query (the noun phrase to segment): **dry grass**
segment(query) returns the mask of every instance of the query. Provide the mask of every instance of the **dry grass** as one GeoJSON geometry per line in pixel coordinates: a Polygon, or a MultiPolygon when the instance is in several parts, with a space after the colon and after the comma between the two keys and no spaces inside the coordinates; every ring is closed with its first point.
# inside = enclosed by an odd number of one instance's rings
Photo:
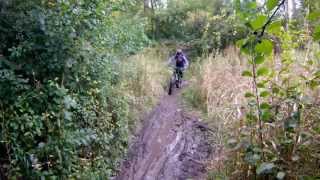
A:
{"type": "Polygon", "coordinates": [[[170,78],[170,73],[166,63],[168,58],[168,49],[163,46],[158,46],[154,48],[148,48],[136,55],[130,57],[124,61],[123,69],[122,86],[121,90],[124,96],[128,99],[130,106],[130,110],[129,114],[130,118],[129,125],[131,133],[133,133],[140,123],[140,120],[144,114],[150,110],[156,103],[161,95],[165,94],[165,88],[167,84],[167,80],[170,78]]]}
{"type": "Polygon", "coordinates": [[[245,65],[241,65],[237,50],[231,47],[230,47],[226,56],[218,54],[219,55],[211,55],[202,59],[200,63],[196,65],[196,70],[193,70],[192,88],[186,92],[186,96],[192,91],[197,92],[198,100],[197,102],[189,102],[197,107],[201,107],[203,111],[208,115],[208,124],[217,124],[216,120],[219,120],[219,124],[225,125],[232,124],[237,120],[241,114],[240,110],[242,106],[246,105],[246,101],[244,95],[245,90],[250,89],[250,79],[241,76],[241,72],[245,69],[245,65]]]}
{"type": "MultiPolygon", "coordinates": [[[[211,138],[215,151],[212,159],[209,163],[210,172],[214,172],[212,177],[216,177],[226,174],[230,175],[230,172],[226,172],[226,159],[231,158],[237,159],[236,153],[228,154],[224,147],[226,139],[230,136],[237,137],[240,133],[241,127],[244,127],[244,118],[247,102],[244,97],[244,93],[252,88],[250,78],[242,77],[241,74],[244,69],[248,69],[245,58],[240,56],[238,50],[233,47],[228,47],[223,53],[215,55],[210,55],[202,58],[197,61],[193,61],[189,72],[190,85],[183,95],[185,100],[194,108],[202,112],[205,120],[208,124],[215,132],[211,138]]],[[[124,64],[124,75],[121,90],[130,102],[130,115],[131,119],[129,127],[131,127],[131,132],[139,126],[142,112],[148,112],[158,100],[160,96],[166,93],[165,87],[170,76],[170,71],[166,65],[169,54],[169,49],[164,47],[149,48],[142,52],[127,59],[124,64]]],[[[304,72],[300,65],[307,62],[303,61],[305,56],[304,52],[298,52],[293,66],[295,76],[304,72]],[[296,59],[302,59],[298,62],[296,59]]],[[[319,99],[319,90],[307,93],[314,99],[319,99]]],[[[271,59],[267,64],[273,66],[271,59]]]]}
{"type": "Polygon", "coordinates": [[[212,159],[209,163],[209,170],[213,172],[223,172],[225,168],[224,162],[226,158],[224,147],[225,135],[230,132],[237,131],[241,123],[240,119],[242,118],[243,114],[242,109],[247,103],[243,93],[250,88],[250,79],[241,76],[242,71],[246,68],[243,57],[240,57],[237,49],[233,47],[230,47],[225,50],[223,54],[212,55],[202,58],[196,63],[192,63],[191,76],[191,86],[184,94],[186,101],[193,106],[205,113],[205,120],[209,127],[215,130],[215,132],[211,138],[215,151],[212,159]]]}
{"type": "Polygon", "coordinates": [[[232,111],[243,105],[244,101],[243,96],[243,90],[248,88],[248,80],[242,77],[241,76],[241,67],[236,65],[232,65],[229,63],[229,59],[219,55],[215,58],[211,57],[207,58],[203,70],[202,80],[200,86],[202,93],[205,97],[206,101],[206,110],[209,117],[215,117],[218,119],[225,119],[224,125],[228,123],[235,117],[236,112],[232,111]]]}
{"type": "MultiPolygon", "coordinates": [[[[227,151],[225,147],[227,137],[235,137],[236,140],[240,135],[246,131],[245,117],[244,117],[247,106],[247,101],[244,97],[245,92],[252,89],[251,79],[241,76],[242,71],[249,68],[244,57],[240,57],[237,49],[233,47],[228,47],[222,54],[212,55],[202,58],[191,66],[193,66],[191,70],[192,84],[189,89],[185,92],[184,96],[187,102],[203,112],[205,121],[208,123],[209,127],[216,130],[212,137],[212,143],[215,147],[212,159],[209,163],[209,177],[214,179],[231,175],[233,172],[225,172],[229,170],[233,171],[239,168],[241,159],[239,153],[227,151]],[[232,166],[236,166],[236,169],[234,167],[228,168],[228,158],[232,166]]],[[[315,71],[319,68],[319,61],[311,66],[307,64],[309,59],[319,59],[311,53],[308,55],[306,51],[291,50],[293,63],[290,69],[290,83],[301,83],[301,74],[310,79],[311,75],[310,72],[315,71]]],[[[275,122],[276,128],[266,123],[264,137],[267,141],[272,141],[276,138],[283,136],[279,130],[283,129],[283,121],[275,122]]],[[[319,107],[312,106],[313,108],[304,110],[304,123],[312,122],[319,117],[319,107]]],[[[319,102],[319,95],[320,89],[316,90],[310,90],[305,85],[301,85],[304,91],[303,95],[314,103],[319,102]]],[[[271,67],[276,67],[276,59],[270,56],[265,65],[271,67]]],[[[308,160],[309,155],[306,150],[300,155],[308,160]]],[[[310,125],[303,124],[301,129],[308,131],[310,125]]],[[[280,84],[280,80],[277,76],[273,81],[280,84]]],[[[300,173],[305,173],[306,168],[299,170],[300,173]]],[[[319,52],[313,49],[309,52],[319,52]]],[[[240,176],[233,176],[232,177],[236,179],[240,176]]],[[[313,167],[312,162],[309,167],[313,167]]],[[[310,149],[314,148],[310,145],[310,149]]],[[[240,173],[243,171],[235,171],[240,173]]],[[[276,72],[279,69],[275,68],[276,72]]]]}

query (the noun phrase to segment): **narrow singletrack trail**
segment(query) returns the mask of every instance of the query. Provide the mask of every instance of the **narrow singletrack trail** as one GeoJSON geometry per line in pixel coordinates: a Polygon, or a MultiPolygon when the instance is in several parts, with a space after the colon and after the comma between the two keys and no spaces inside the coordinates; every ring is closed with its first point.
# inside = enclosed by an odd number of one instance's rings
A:
{"type": "Polygon", "coordinates": [[[198,180],[206,178],[206,161],[210,157],[211,149],[207,140],[208,132],[205,125],[199,122],[197,118],[187,113],[183,110],[183,106],[179,102],[179,95],[182,90],[176,90],[171,96],[165,95],[160,102],[146,118],[143,127],[140,131],[137,138],[130,147],[127,158],[123,163],[119,175],[115,178],[118,180],[179,180],[194,179],[198,180]]]}

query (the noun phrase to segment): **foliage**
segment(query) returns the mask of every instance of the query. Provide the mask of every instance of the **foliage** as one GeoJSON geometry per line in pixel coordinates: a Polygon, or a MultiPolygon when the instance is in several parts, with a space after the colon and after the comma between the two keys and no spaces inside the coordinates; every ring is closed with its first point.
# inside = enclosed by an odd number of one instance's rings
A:
{"type": "MultiPolygon", "coordinates": [[[[248,76],[252,79],[253,89],[245,94],[248,99],[248,105],[246,109],[246,125],[241,127],[238,149],[239,154],[242,159],[238,159],[238,166],[245,166],[240,172],[248,175],[243,178],[252,178],[256,176],[261,178],[268,177],[283,179],[285,177],[290,179],[305,176],[319,176],[319,170],[310,170],[309,167],[317,167],[315,161],[318,161],[320,157],[316,153],[312,158],[307,155],[312,153],[314,148],[320,145],[314,137],[319,133],[313,130],[318,127],[319,109],[317,106],[320,100],[313,95],[319,87],[319,78],[318,74],[319,62],[318,52],[313,51],[315,56],[309,56],[307,53],[306,59],[302,60],[296,58],[294,54],[298,47],[294,39],[294,30],[289,29],[285,30],[280,23],[273,21],[273,17],[284,3],[285,1],[268,0],[266,6],[266,11],[257,14],[255,8],[258,6],[251,2],[251,13],[244,11],[238,6],[239,13],[244,17],[246,23],[253,33],[245,39],[238,42],[241,51],[249,56],[250,69],[242,74],[248,76]],[[281,53],[279,58],[271,56],[275,45],[281,46],[281,53]],[[310,117],[310,113],[317,116],[310,117]],[[272,41],[275,39],[279,39],[279,41],[272,41]],[[309,163],[307,167],[305,163],[309,163]]],[[[313,33],[313,39],[317,42],[317,26],[313,33]]]]}
{"type": "Polygon", "coordinates": [[[234,4],[227,0],[169,0],[165,1],[109,0],[0,0],[0,179],[105,179],[115,175],[121,159],[126,151],[129,137],[136,127],[142,113],[155,104],[157,98],[165,92],[166,81],[170,74],[162,60],[168,58],[169,47],[149,48],[135,55],[150,42],[147,35],[157,41],[169,40],[183,42],[183,46],[195,49],[200,57],[191,65],[191,87],[184,92],[185,100],[204,114],[209,126],[216,131],[212,139],[219,149],[230,148],[229,152],[216,157],[218,166],[213,166],[210,176],[216,178],[235,177],[239,179],[293,179],[319,176],[319,136],[320,130],[319,117],[320,53],[319,49],[320,31],[320,5],[318,0],[299,1],[301,6],[288,19],[286,10],[283,6],[287,0],[267,0],[262,4],[254,0],[234,0],[234,4]],[[235,43],[243,54],[238,55],[238,49],[234,48],[235,43]]]}
{"type": "Polygon", "coordinates": [[[197,70],[193,74],[194,80],[191,87],[185,92],[185,99],[193,106],[201,110],[208,125],[214,131],[212,139],[216,149],[221,149],[222,153],[218,150],[209,164],[209,177],[213,178],[250,179],[312,179],[318,177],[320,173],[318,166],[320,156],[316,149],[319,149],[319,97],[319,41],[318,36],[319,16],[318,1],[306,1],[301,4],[300,19],[296,16],[292,16],[289,22],[283,19],[283,1],[269,0],[262,4],[257,3],[257,1],[241,1],[235,0],[235,6],[237,10],[236,17],[246,28],[242,31],[247,33],[243,39],[235,42],[243,55],[239,56],[227,49],[225,55],[215,54],[211,57],[202,57],[200,63],[193,63],[197,70]],[[230,59],[226,55],[234,54],[230,59]],[[314,2],[314,6],[309,4],[314,2]],[[243,62],[244,58],[248,62],[243,62]]]}
{"type": "Polygon", "coordinates": [[[143,119],[143,112],[149,112],[154,106],[158,101],[160,97],[166,94],[166,90],[171,73],[166,61],[169,56],[169,48],[165,45],[161,44],[157,44],[156,47],[146,48],[142,51],[134,55],[129,57],[123,62],[122,66],[121,79],[126,79],[123,81],[121,81],[121,85],[120,89],[123,95],[128,98],[128,103],[130,107],[129,112],[129,120],[128,122],[129,126],[130,134],[134,134],[141,127],[140,120],[143,119]]]}
{"type": "Polygon", "coordinates": [[[149,26],[147,26],[150,36],[157,40],[169,39],[174,40],[182,41],[191,46],[197,50],[197,55],[201,55],[203,52],[207,53],[224,48],[239,39],[245,34],[244,30],[238,22],[233,10],[230,6],[230,2],[225,0],[190,0],[186,1],[176,0],[169,0],[164,7],[155,8],[153,14],[147,16],[150,20],[149,26]]]}
{"type": "Polygon", "coordinates": [[[128,104],[126,98],[121,96],[117,88],[121,85],[119,57],[133,53],[142,48],[149,41],[144,34],[142,21],[137,17],[132,20],[122,20],[129,16],[125,11],[135,4],[129,1],[116,1],[102,0],[84,1],[66,0],[60,1],[16,0],[0,1],[0,100],[0,122],[1,126],[0,141],[0,158],[1,178],[20,178],[24,177],[29,179],[48,178],[88,177],[89,178],[108,177],[112,175],[127,146],[128,130],[127,124],[128,118],[128,104]]]}
{"type": "MultiPolygon", "coordinates": [[[[207,124],[209,128],[213,130],[209,138],[210,142],[213,147],[213,159],[209,158],[208,169],[208,179],[226,179],[230,176],[232,168],[228,167],[226,159],[229,155],[226,151],[225,142],[230,132],[236,132],[239,130],[235,127],[242,123],[241,119],[243,115],[243,108],[246,104],[246,99],[243,95],[243,92],[250,87],[250,81],[245,77],[241,76],[241,71],[246,67],[246,63],[244,57],[239,55],[240,51],[233,46],[226,48],[223,53],[214,55],[206,56],[199,58],[199,61],[193,63],[189,72],[191,75],[190,84],[183,94],[185,102],[193,108],[192,110],[199,110],[202,116],[201,119],[207,124]]],[[[231,139],[226,144],[237,144],[237,140],[231,139]]]]}

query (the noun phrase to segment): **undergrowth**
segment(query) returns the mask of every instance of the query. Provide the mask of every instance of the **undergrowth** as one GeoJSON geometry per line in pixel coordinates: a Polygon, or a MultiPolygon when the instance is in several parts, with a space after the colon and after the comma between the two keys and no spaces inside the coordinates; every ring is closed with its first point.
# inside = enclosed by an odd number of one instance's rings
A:
{"type": "MultiPolygon", "coordinates": [[[[251,179],[250,172],[254,166],[247,164],[250,157],[245,149],[246,145],[255,134],[252,130],[257,127],[250,125],[246,114],[249,110],[247,105],[250,101],[245,96],[248,89],[252,89],[253,85],[248,78],[242,76],[244,69],[248,68],[249,64],[243,61],[247,58],[239,55],[239,51],[232,46],[219,54],[202,57],[198,61],[193,63],[189,73],[191,84],[186,90],[183,95],[185,101],[192,107],[197,109],[202,112],[202,118],[215,133],[211,136],[211,142],[213,146],[214,152],[212,157],[208,163],[208,179],[251,179]]],[[[293,168],[295,172],[286,171],[288,177],[314,177],[319,173],[316,167],[316,163],[319,155],[315,149],[319,147],[316,134],[319,126],[319,110],[316,104],[319,100],[319,90],[313,90],[305,87],[303,96],[306,103],[302,116],[304,123],[300,125],[300,130],[298,142],[295,153],[291,160],[292,166],[288,167],[284,164],[277,164],[281,168],[293,168]]],[[[264,128],[265,148],[268,152],[278,154],[279,159],[287,157],[284,151],[280,149],[283,146],[281,140],[288,123],[278,120],[273,125],[270,120],[264,128]]],[[[290,50],[294,55],[294,59],[291,72],[292,81],[301,74],[310,75],[306,69],[307,58],[311,58],[317,53],[317,45],[312,48],[311,53],[303,50],[290,50]]],[[[268,62],[268,66],[274,66],[275,61],[281,57],[274,55],[268,62]]],[[[288,109],[281,109],[285,114],[288,109]]]]}
{"type": "Polygon", "coordinates": [[[121,91],[128,101],[129,107],[129,124],[130,134],[134,134],[136,130],[141,124],[141,119],[143,119],[143,115],[151,110],[158,101],[166,92],[169,77],[171,75],[167,65],[167,60],[169,56],[169,49],[165,46],[160,44],[156,46],[151,48],[147,48],[141,52],[126,59],[123,63],[122,72],[122,76],[123,80],[121,84],[121,91]]]}
{"type": "Polygon", "coordinates": [[[209,178],[217,179],[225,177],[227,173],[226,165],[224,164],[227,157],[225,143],[228,136],[228,132],[235,130],[235,126],[239,123],[239,118],[243,116],[242,110],[246,103],[243,93],[246,88],[250,87],[249,81],[245,78],[241,76],[241,72],[247,65],[243,61],[244,57],[239,56],[239,51],[232,46],[230,46],[222,52],[218,54],[213,54],[201,57],[196,61],[192,63],[192,65],[188,75],[191,83],[185,91],[183,95],[185,102],[202,113],[202,118],[214,132],[210,138],[214,151],[212,157],[208,163],[209,173],[209,178]]]}

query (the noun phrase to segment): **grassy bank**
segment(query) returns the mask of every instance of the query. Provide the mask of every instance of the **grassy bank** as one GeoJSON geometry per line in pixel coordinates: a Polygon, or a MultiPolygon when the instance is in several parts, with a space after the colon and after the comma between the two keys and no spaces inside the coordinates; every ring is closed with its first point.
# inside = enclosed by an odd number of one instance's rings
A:
{"type": "Polygon", "coordinates": [[[211,138],[215,152],[209,164],[209,178],[213,179],[238,178],[242,179],[251,178],[257,169],[261,170],[261,161],[267,161],[272,168],[271,174],[285,173],[288,178],[301,177],[314,177],[319,174],[316,165],[320,155],[315,150],[320,144],[318,138],[320,112],[317,103],[319,103],[319,89],[314,89],[309,86],[306,79],[311,79],[315,69],[319,64],[317,57],[317,45],[306,51],[289,49],[284,51],[285,56],[271,56],[263,65],[274,69],[269,76],[270,85],[259,85],[259,91],[274,89],[275,84],[282,84],[283,90],[283,95],[269,95],[261,97],[261,101],[269,103],[268,109],[271,113],[269,117],[264,117],[263,136],[263,150],[254,145],[259,132],[256,120],[247,115],[255,109],[251,107],[253,102],[251,97],[245,97],[246,92],[251,92],[254,87],[251,78],[242,76],[244,70],[251,68],[245,57],[241,57],[237,49],[232,47],[228,48],[219,54],[202,57],[193,63],[189,73],[191,84],[184,94],[184,99],[190,107],[197,109],[202,114],[202,118],[214,132],[211,138]],[[301,106],[299,120],[295,121],[290,112],[294,114],[295,102],[301,106]],[[292,63],[284,75],[282,69],[287,66],[281,65],[289,56],[292,63]],[[291,92],[299,92],[296,99],[291,92]],[[309,59],[313,59],[311,63],[309,59]]]}
{"type": "Polygon", "coordinates": [[[121,91],[128,101],[129,107],[129,124],[130,134],[133,134],[136,128],[139,128],[143,115],[152,109],[152,108],[158,101],[160,97],[166,93],[167,82],[170,76],[171,75],[167,65],[167,60],[169,56],[169,50],[166,46],[162,45],[158,45],[152,48],[148,48],[141,52],[135,55],[130,57],[123,62],[123,70],[121,87],[121,91]]]}
{"type": "Polygon", "coordinates": [[[242,109],[246,104],[246,100],[243,95],[244,91],[248,88],[250,88],[250,81],[246,78],[241,76],[241,72],[245,69],[247,65],[244,61],[243,57],[239,56],[239,52],[234,47],[230,47],[220,54],[213,54],[198,58],[192,65],[188,75],[190,79],[191,84],[183,94],[184,100],[191,107],[196,109],[202,114],[202,118],[214,132],[210,138],[215,151],[213,154],[214,158],[209,163],[209,178],[217,178],[226,174],[226,169],[224,164],[226,159],[225,148],[225,142],[228,136],[228,133],[236,129],[239,125],[239,120],[243,115],[242,109]]]}

